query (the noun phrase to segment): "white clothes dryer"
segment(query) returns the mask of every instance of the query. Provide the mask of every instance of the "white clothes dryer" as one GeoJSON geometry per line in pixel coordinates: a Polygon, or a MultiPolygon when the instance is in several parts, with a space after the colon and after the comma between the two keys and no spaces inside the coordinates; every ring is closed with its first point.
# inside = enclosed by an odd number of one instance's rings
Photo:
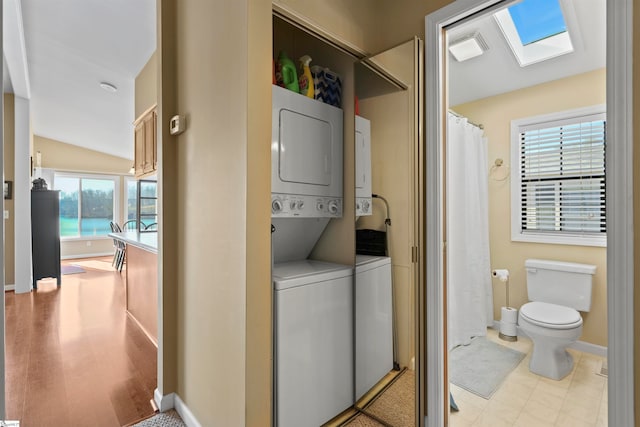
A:
{"type": "Polygon", "coordinates": [[[274,350],[275,384],[275,425],[279,427],[316,427],[323,424],[353,404],[354,389],[353,374],[353,295],[352,287],[353,267],[311,260],[303,260],[274,264],[273,268],[274,298],[274,324],[275,346],[274,350]]]}

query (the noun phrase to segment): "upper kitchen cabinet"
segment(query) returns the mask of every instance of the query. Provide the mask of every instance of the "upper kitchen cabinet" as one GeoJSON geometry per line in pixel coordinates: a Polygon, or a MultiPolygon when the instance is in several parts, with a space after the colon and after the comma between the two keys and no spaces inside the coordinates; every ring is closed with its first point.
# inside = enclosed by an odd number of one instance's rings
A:
{"type": "Polygon", "coordinates": [[[134,157],[135,177],[139,178],[150,175],[155,174],[157,167],[157,146],[156,129],[157,117],[156,106],[154,106],[141,115],[134,123],[135,129],[135,144],[134,157]]]}

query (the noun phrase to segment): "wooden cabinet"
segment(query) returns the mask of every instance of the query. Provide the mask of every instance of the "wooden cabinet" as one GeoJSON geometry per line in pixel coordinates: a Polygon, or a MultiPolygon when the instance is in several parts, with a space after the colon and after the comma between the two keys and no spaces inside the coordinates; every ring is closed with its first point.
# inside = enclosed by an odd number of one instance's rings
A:
{"type": "Polygon", "coordinates": [[[154,106],[141,115],[134,123],[135,129],[135,142],[134,159],[135,177],[138,178],[154,174],[157,169],[157,145],[156,130],[157,118],[156,107],[154,106]]]}
{"type": "Polygon", "coordinates": [[[57,279],[57,285],[60,286],[61,282],[60,247],[59,202],[59,191],[45,190],[31,190],[32,254],[33,280],[33,289],[37,289],[37,282],[39,279],[52,277],[57,279]]]}

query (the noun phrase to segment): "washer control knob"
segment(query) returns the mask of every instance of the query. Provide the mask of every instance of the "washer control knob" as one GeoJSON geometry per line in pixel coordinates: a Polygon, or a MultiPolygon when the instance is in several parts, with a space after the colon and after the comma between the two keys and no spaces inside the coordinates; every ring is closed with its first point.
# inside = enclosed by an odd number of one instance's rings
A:
{"type": "Polygon", "coordinates": [[[272,213],[277,213],[281,212],[283,208],[283,204],[281,200],[276,198],[272,200],[272,205],[271,210],[272,208],[272,213]]]}
{"type": "Polygon", "coordinates": [[[369,201],[365,200],[363,201],[362,202],[362,211],[364,212],[368,212],[370,207],[370,205],[369,201]]]}
{"type": "Polygon", "coordinates": [[[333,214],[337,214],[338,212],[338,204],[337,202],[332,200],[328,204],[328,209],[329,213],[333,214]]]}
{"type": "Polygon", "coordinates": [[[322,201],[318,201],[316,205],[316,209],[319,211],[324,211],[324,203],[322,201]]]}
{"type": "Polygon", "coordinates": [[[302,208],[303,210],[304,205],[304,201],[300,200],[297,203],[297,208],[301,210],[302,208]]]}
{"type": "Polygon", "coordinates": [[[295,201],[291,201],[290,204],[290,209],[293,210],[296,208],[296,203],[295,201]]]}

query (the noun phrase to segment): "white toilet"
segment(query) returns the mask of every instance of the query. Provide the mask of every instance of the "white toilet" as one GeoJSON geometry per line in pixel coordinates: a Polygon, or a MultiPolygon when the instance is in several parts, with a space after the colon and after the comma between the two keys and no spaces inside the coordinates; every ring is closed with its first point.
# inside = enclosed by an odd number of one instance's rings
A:
{"type": "Polygon", "coordinates": [[[556,380],[560,380],[572,371],[573,364],[572,356],[566,351],[566,347],[573,343],[581,336],[583,320],[578,310],[588,312],[591,306],[592,278],[596,270],[596,266],[583,264],[546,260],[529,259],[525,261],[528,298],[531,302],[525,304],[520,308],[518,323],[520,327],[533,342],[533,352],[529,366],[531,372],[556,380]]]}

